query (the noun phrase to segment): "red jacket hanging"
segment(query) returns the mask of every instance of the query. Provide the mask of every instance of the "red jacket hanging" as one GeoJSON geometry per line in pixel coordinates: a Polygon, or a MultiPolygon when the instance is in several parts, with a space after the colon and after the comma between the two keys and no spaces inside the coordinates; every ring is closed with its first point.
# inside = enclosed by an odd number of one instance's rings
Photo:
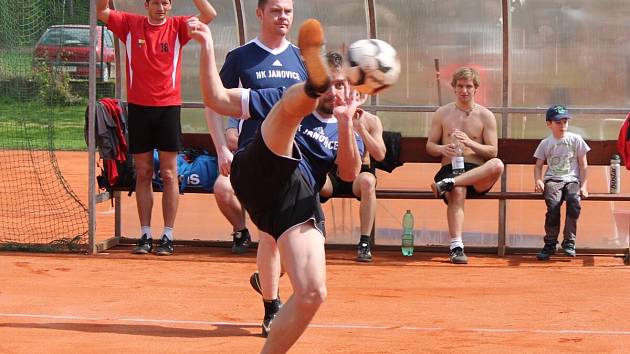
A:
{"type": "Polygon", "coordinates": [[[630,112],[627,116],[625,121],[621,127],[618,138],[617,144],[617,148],[620,155],[622,159],[623,164],[625,164],[626,168],[630,170],[630,112]]]}

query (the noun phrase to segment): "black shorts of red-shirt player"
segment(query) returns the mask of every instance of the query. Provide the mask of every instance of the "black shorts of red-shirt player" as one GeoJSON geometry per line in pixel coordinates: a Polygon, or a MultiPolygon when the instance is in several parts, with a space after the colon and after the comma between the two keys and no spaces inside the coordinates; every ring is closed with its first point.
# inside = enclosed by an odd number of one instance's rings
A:
{"type": "Polygon", "coordinates": [[[129,152],[132,154],[144,153],[156,149],[160,151],[175,152],[181,150],[181,106],[166,106],[160,107],[148,106],[144,106],[128,103],[128,118],[129,152]]]}

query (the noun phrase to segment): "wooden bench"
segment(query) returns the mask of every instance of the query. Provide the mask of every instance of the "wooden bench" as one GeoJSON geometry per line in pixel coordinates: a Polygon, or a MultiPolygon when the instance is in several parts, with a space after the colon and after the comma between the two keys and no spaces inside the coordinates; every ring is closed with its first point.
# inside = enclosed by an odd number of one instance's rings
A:
{"type": "MultiPolygon", "coordinates": [[[[475,199],[499,200],[499,223],[497,253],[502,257],[506,251],[506,214],[506,200],[543,200],[543,194],[524,191],[506,191],[506,175],[511,165],[532,165],[536,163],[532,155],[541,139],[499,139],[499,158],[504,162],[506,171],[501,181],[501,192],[490,192],[482,196],[475,197],[475,199]]],[[[421,137],[404,137],[401,142],[400,161],[404,163],[440,163],[440,158],[431,156],[426,153],[426,144],[427,138],[421,137]]],[[[616,139],[606,141],[587,141],[592,150],[588,154],[589,166],[608,166],[612,155],[617,154],[616,139]]],[[[427,186],[419,186],[419,189],[391,189],[377,188],[376,197],[380,199],[436,199],[427,186]]],[[[182,137],[183,147],[207,149],[213,155],[215,151],[210,136],[206,133],[184,133],[182,137]]],[[[630,201],[630,194],[589,193],[588,201],[630,201]]],[[[119,198],[116,198],[116,235],[120,236],[120,213],[119,198]]],[[[212,193],[197,189],[186,189],[184,193],[212,193]]],[[[106,195],[102,200],[108,200],[106,195]]]]}
{"type": "MultiPolygon", "coordinates": [[[[499,139],[499,157],[506,166],[513,165],[535,165],[535,160],[532,156],[541,139],[499,139]]],[[[440,163],[440,158],[428,155],[426,151],[426,144],[427,138],[421,137],[404,137],[401,142],[400,160],[405,163],[440,163]]],[[[589,165],[596,166],[610,166],[610,159],[613,154],[618,154],[615,140],[607,141],[587,141],[592,150],[588,154],[589,165]]],[[[428,188],[426,189],[377,189],[377,198],[386,199],[436,199],[428,188]]],[[[500,192],[490,192],[483,196],[474,197],[477,199],[491,199],[510,200],[514,199],[527,200],[543,200],[541,193],[527,192],[514,192],[502,191],[500,192]]],[[[183,137],[183,146],[188,147],[193,147],[205,149],[214,154],[214,147],[208,134],[186,133],[183,137]]],[[[630,201],[630,194],[591,193],[588,199],[602,201],[630,201]]]]}

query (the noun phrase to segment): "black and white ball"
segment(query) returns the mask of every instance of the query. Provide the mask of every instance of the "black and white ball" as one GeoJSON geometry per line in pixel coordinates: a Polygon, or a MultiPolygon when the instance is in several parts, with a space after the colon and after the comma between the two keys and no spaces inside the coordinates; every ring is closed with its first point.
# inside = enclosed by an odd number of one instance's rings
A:
{"type": "Polygon", "coordinates": [[[376,39],[362,39],[353,43],[348,47],[347,56],[349,66],[346,70],[346,74],[350,83],[358,92],[369,94],[374,94],[394,84],[397,80],[401,70],[396,51],[390,44],[384,41],[376,39]]]}

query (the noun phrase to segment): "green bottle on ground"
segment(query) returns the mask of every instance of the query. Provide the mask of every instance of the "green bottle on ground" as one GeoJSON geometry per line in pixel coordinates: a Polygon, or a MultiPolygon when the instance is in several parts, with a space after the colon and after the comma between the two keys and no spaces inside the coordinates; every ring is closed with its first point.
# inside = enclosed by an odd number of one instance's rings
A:
{"type": "Polygon", "coordinates": [[[414,222],[414,218],[410,210],[407,210],[403,217],[402,225],[403,227],[402,239],[401,248],[402,254],[405,256],[412,256],[414,251],[414,237],[413,232],[414,222]]]}

